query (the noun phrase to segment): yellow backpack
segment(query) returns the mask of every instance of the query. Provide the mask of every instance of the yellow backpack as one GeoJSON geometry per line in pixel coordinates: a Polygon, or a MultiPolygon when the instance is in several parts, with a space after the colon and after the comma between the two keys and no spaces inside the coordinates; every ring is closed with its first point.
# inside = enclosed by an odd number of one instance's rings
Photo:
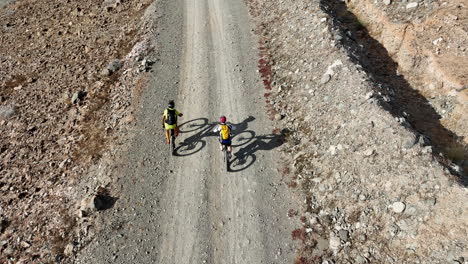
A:
{"type": "Polygon", "coordinates": [[[220,131],[220,135],[222,140],[228,140],[230,137],[230,131],[229,126],[224,124],[225,125],[220,125],[221,127],[220,131]]]}

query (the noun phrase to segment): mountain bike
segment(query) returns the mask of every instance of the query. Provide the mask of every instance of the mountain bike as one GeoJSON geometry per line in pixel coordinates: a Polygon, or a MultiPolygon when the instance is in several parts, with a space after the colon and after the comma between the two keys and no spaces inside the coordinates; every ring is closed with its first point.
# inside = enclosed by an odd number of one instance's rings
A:
{"type": "Polygon", "coordinates": [[[176,149],[175,142],[175,133],[174,129],[170,129],[169,131],[170,135],[169,139],[170,141],[169,147],[170,153],[170,155],[174,156],[175,154],[175,147],[176,149]]]}
{"type": "Polygon", "coordinates": [[[228,147],[226,145],[222,145],[223,159],[223,166],[225,166],[226,171],[229,172],[229,164],[231,156],[231,154],[228,150],[228,147]]]}

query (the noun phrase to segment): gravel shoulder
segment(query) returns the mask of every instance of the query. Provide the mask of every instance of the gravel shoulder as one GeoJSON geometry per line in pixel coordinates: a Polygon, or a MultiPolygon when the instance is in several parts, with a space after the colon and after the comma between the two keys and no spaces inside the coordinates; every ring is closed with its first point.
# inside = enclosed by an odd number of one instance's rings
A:
{"type": "Polygon", "coordinates": [[[128,150],[128,157],[122,166],[122,174],[118,182],[123,190],[114,208],[102,213],[99,218],[102,231],[78,256],[75,263],[133,263],[291,263],[294,255],[290,234],[293,224],[287,214],[288,209],[297,207],[275,167],[278,161],[274,148],[281,146],[281,137],[266,116],[261,84],[256,72],[256,52],[247,11],[241,1],[175,1],[159,0],[153,8],[158,30],[154,37],[156,49],[154,71],[150,85],[142,94],[143,99],[133,140],[128,150]],[[168,158],[160,125],[160,116],[169,98],[176,98],[176,106],[184,115],[180,121],[182,133],[178,140],[180,146],[177,150],[178,156],[168,158]],[[236,127],[234,143],[234,160],[231,165],[231,172],[225,172],[221,165],[221,156],[215,135],[210,131],[220,115],[225,115],[236,127]]]}

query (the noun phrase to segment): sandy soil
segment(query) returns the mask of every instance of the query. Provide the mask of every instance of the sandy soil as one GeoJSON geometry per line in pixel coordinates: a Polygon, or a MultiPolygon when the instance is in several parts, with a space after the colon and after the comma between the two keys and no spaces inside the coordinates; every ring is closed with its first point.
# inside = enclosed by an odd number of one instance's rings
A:
{"type": "Polygon", "coordinates": [[[256,71],[255,46],[247,11],[242,1],[223,1],[161,0],[156,3],[154,18],[159,17],[155,43],[159,47],[152,84],[145,92],[135,137],[129,150],[127,162],[121,166],[124,174],[119,183],[123,186],[121,196],[115,208],[104,214],[101,220],[105,230],[100,236],[81,252],[75,263],[129,263],[133,262],[146,263],[291,263],[294,256],[290,234],[293,229],[293,224],[287,214],[289,208],[296,207],[280,175],[274,169],[278,159],[275,155],[275,148],[281,145],[281,135],[273,132],[274,128],[264,113],[263,89],[256,71]],[[162,137],[160,119],[161,112],[170,98],[176,98],[176,107],[185,114],[180,121],[182,134],[178,141],[177,157],[168,157],[167,148],[162,137]],[[210,132],[220,115],[225,115],[236,126],[234,144],[234,157],[230,166],[231,172],[224,171],[216,135],[210,132]]]}

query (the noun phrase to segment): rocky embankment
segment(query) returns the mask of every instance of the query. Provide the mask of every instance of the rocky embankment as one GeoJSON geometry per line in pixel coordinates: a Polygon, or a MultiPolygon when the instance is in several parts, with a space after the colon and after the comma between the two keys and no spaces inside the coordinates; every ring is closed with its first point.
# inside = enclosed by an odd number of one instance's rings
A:
{"type": "Polygon", "coordinates": [[[94,230],[91,219],[94,211],[107,209],[115,199],[107,189],[112,177],[109,172],[113,165],[105,160],[112,160],[115,143],[125,135],[127,125],[133,122],[133,103],[137,102],[139,90],[144,82],[143,74],[149,63],[143,59],[148,44],[142,37],[151,26],[141,19],[151,0],[122,1],[118,0],[94,1],[26,1],[16,1],[0,10],[0,225],[0,263],[43,263],[53,260],[58,261],[75,252],[86,243],[86,239],[94,230]]]}
{"type": "Polygon", "coordinates": [[[302,246],[295,263],[466,263],[468,259],[467,192],[461,167],[450,160],[418,124],[418,109],[424,109],[426,125],[438,131],[448,130],[432,119],[438,110],[428,107],[427,100],[399,73],[398,66],[383,45],[369,35],[369,31],[351,15],[341,1],[247,0],[251,14],[258,27],[259,43],[259,70],[266,88],[265,97],[270,106],[268,110],[280,126],[290,130],[287,142],[281,147],[284,163],[281,169],[289,186],[301,190],[304,203],[301,211],[290,210],[290,217],[296,217],[303,225],[292,233],[292,238],[301,241],[302,246]]]}
{"type": "MultiPolygon", "coordinates": [[[[439,149],[444,154],[466,170],[468,169],[468,101],[468,34],[467,30],[468,20],[468,3],[462,0],[448,1],[352,1],[346,6],[360,23],[369,31],[369,35],[377,40],[388,53],[388,57],[396,62],[398,74],[404,76],[410,86],[416,90],[427,99],[427,104],[434,109],[435,118],[451,133],[435,129],[433,124],[417,124],[415,128],[426,134],[439,149]]],[[[414,119],[423,119],[413,114],[414,119]]]]}

